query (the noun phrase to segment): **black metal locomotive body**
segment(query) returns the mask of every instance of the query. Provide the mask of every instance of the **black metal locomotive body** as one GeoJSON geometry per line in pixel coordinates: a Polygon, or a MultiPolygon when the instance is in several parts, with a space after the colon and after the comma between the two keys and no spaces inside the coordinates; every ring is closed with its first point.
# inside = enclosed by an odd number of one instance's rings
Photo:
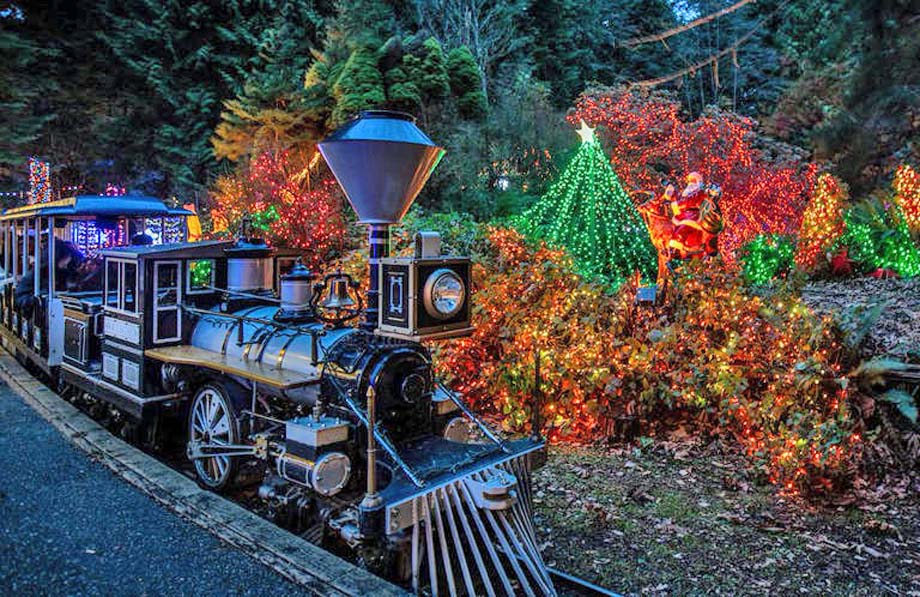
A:
{"type": "MultiPolygon", "coordinates": [[[[364,302],[353,279],[336,271],[320,280],[295,261],[295,254],[276,250],[245,233],[238,240],[113,247],[101,251],[102,279],[99,290],[74,293],[35,285],[37,295],[60,307],[45,312],[46,353],[30,350],[6,301],[0,331],[5,347],[45,370],[65,393],[103,401],[155,433],[162,417],[183,417],[185,450],[201,484],[220,492],[242,481],[258,481],[258,494],[278,521],[333,549],[353,553],[364,566],[430,594],[554,594],[553,584],[538,551],[533,528],[529,477],[533,458],[544,446],[539,439],[504,440],[435,379],[429,352],[420,341],[469,333],[469,259],[440,256],[436,235],[419,237],[415,258],[389,258],[388,226],[401,218],[443,153],[408,118],[390,113],[370,113],[352,122],[320,147],[362,221],[370,224],[371,278],[364,302]]],[[[18,273],[9,269],[6,297],[18,273]]]]}

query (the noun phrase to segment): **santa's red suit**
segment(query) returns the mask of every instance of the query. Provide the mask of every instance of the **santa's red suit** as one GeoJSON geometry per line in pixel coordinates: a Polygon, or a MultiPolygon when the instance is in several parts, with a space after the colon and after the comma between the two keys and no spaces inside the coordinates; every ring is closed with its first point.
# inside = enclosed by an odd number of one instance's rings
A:
{"type": "Polygon", "coordinates": [[[672,223],[675,227],[671,241],[670,246],[686,256],[704,251],[704,232],[700,225],[700,208],[707,196],[707,192],[703,184],[702,176],[695,172],[687,176],[687,185],[678,198],[671,203],[672,215],[672,223]]]}

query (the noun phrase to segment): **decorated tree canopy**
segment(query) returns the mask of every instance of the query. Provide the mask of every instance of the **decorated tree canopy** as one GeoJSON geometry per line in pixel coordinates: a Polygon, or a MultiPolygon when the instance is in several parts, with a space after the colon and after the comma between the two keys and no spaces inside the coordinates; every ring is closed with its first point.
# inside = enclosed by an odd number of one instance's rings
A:
{"type": "Polygon", "coordinates": [[[523,214],[518,225],[527,235],[542,239],[553,245],[565,247],[574,259],[577,271],[586,277],[605,281],[617,285],[636,272],[640,272],[648,280],[654,276],[657,259],[647,228],[612,168],[592,129],[583,122],[578,132],[583,142],[558,179],[531,209],[523,214]]]}
{"type": "Polygon", "coordinates": [[[841,183],[831,174],[823,173],[818,179],[803,217],[795,257],[796,266],[804,270],[812,270],[819,262],[821,255],[827,252],[844,232],[844,215],[848,194],[846,186],[841,183]]]}

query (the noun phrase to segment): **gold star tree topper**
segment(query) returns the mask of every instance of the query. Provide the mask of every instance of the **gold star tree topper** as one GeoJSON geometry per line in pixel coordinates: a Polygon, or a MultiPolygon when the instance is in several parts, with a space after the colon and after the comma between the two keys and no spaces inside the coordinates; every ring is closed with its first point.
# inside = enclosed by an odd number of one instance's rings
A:
{"type": "Polygon", "coordinates": [[[582,119],[580,122],[580,127],[576,131],[581,139],[582,143],[589,143],[595,141],[595,136],[594,132],[596,127],[589,127],[586,122],[582,119]]]}

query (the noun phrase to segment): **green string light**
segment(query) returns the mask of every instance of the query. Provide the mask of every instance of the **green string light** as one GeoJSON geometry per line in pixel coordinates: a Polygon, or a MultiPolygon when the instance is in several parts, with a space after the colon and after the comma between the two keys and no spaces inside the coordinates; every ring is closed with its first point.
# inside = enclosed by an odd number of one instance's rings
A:
{"type": "Polygon", "coordinates": [[[743,275],[748,282],[759,285],[764,284],[778,276],[786,274],[792,269],[795,252],[795,244],[789,236],[774,234],[760,234],[742,248],[741,258],[743,275]]]}
{"type": "Polygon", "coordinates": [[[653,246],[646,226],[612,168],[592,129],[583,123],[578,132],[583,142],[563,172],[536,204],[522,215],[516,227],[529,236],[539,238],[552,245],[565,247],[572,257],[578,272],[585,277],[616,285],[620,284],[637,271],[647,280],[654,279],[657,265],[657,254],[653,246]]]}

